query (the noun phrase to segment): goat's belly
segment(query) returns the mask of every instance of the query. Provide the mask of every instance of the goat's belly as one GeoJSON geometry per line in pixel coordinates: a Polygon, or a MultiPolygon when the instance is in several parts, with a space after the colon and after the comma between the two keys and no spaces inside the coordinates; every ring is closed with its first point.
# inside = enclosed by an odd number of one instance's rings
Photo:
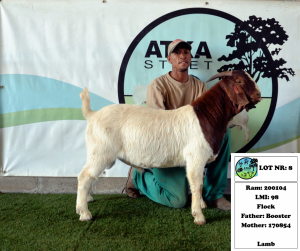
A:
{"type": "Polygon", "coordinates": [[[186,166],[186,162],[181,155],[176,156],[162,156],[158,153],[157,152],[156,156],[151,155],[143,156],[132,156],[121,154],[118,158],[118,159],[127,164],[135,167],[139,167],[147,169],[148,168],[164,168],[182,166],[186,166]]]}

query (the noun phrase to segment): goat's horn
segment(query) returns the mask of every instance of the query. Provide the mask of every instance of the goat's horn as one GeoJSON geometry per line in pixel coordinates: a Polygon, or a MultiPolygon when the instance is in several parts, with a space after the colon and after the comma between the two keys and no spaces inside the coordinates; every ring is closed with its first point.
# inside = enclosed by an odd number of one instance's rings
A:
{"type": "Polygon", "coordinates": [[[207,82],[206,80],[206,83],[211,81],[217,78],[219,78],[227,76],[232,76],[232,71],[226,71],[219,73],[210,78],[207,82]]]}

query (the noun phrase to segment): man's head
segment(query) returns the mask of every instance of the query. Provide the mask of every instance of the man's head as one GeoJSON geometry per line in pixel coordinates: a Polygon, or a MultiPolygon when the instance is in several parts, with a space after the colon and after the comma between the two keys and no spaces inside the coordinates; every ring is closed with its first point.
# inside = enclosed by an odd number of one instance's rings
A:
{"type": "Polygon", "coordinates": [[[191,45],[184,41],[179,39],[175,40],[169,44],[168,49],[168,62],[172,64],[172,70],[181,71],[179,72],[187,71],[189,66],[190,66],[191,60],[191,45]]]}
{"type": "Polygon", "coordinates": [[[184,41],[180,39],[177,39],[175,40],[169,44],[168,49],[168,55],[169,57],[171,53],[175,51],[176,47],[180,45],[183,48],[185,48],[191,51],[192,48],[191,45],[184,41]]]}

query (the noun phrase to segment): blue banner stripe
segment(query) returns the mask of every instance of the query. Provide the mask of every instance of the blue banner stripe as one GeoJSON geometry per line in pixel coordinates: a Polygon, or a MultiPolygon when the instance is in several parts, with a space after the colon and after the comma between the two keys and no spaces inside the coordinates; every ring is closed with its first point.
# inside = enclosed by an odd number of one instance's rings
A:
{"type": "MultiPolygon", "coordinates": [[[[5,74],[0,76],[0,84],[5,87],[0,92],[0,114],[16,112],[35,109],[56,108],[81,108],[81,100],[79,95],[82,89],[73,85],[57,80],[39,76],[18,74],[5,74]]],[[[113,103],[97,95],[90,93],[91,99],[91,108],[94,110],[99,110],[105,106],[113,104],[113,103]]]]}

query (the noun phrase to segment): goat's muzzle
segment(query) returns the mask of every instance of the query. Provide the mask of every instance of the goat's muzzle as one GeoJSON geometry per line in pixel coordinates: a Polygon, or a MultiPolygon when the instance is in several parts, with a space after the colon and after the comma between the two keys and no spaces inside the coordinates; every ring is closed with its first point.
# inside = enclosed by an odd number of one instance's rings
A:
{"type": "Polygon", "coordinates": [[[261,97],[261,92],[258,90],[256,90],[250,97],[250,103],[245,106],[245,108],[247,112],[251,109],[256,108],[256,106],[255,105],[263,100],[261,97]]]}

